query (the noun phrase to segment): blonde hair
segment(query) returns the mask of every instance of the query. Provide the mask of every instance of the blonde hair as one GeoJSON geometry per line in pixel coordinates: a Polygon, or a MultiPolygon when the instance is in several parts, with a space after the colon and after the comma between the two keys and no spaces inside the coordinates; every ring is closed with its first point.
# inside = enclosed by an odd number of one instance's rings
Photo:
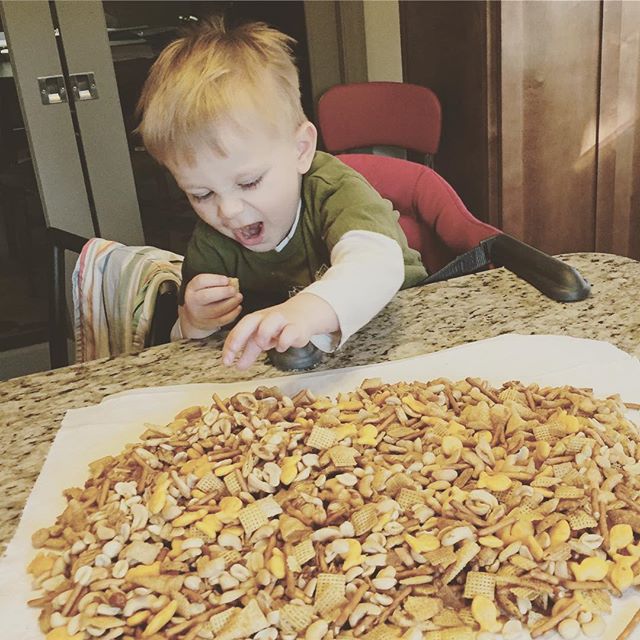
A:
{"type": "Polygon", "coordinates": [[[243,126],[241,119],[251,113],[258,114],[277,132],[293,131],[306,120],[300,101],[299,79],[291,48],[295,40],[263,23],[246,24],[230,30],[226,28],[222,17],[208,18],[192,32],[170,43],[162,52],[152,67],[143,88],[137,109],[142,118],[138,130],[148,152],[161,163],[178,158],[190,162],[196,150],[204,144],[224,155],[224,146],[217,128],[222,122],[243,126]]]}

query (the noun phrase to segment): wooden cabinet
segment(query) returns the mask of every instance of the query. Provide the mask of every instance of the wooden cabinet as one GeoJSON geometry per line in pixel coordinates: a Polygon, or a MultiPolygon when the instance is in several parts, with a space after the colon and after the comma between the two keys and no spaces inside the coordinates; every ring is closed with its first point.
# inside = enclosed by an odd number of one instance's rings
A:
{"type": "Polygon", "coordinates": [[[605,251],[640,258],[640,3],[580,1],[570,2],[400,2],[404,80],[432,87],[443,101],[443,143],[436,166],[477,216],[489,221],[529,243],[551,253],[575,251],[605,251]]]}

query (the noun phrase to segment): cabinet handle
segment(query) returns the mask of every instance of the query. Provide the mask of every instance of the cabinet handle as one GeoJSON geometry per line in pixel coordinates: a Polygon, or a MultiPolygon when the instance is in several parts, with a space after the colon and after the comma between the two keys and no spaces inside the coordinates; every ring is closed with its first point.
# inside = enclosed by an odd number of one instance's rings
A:
{"type": "Polygon", "coordinates": [[[72,94],[75,101],[82,101],[99,99],[98,93],[93,72],[86,72],[84,73],[70,74],[69,77],[72,94]]]}
{"type": "Polygon", "coordinates": [[[63,75],[58,75],[56,76],[45,76],[37,78],[40,97],[43,105],[48,105],[67,102],[67,92],[65,86],[63,75]]]}

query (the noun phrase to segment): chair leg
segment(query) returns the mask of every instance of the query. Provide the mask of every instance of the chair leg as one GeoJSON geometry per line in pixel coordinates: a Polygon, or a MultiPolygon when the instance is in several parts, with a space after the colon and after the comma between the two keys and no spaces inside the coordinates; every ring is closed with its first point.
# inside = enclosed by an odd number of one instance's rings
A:
{"type": "Polygon", "coordinates": [[[51,277],[49,297],[49,339],[50,361],[51,369],[68,366],[66,311],[65,280],[65,251],[60,247],[53,245],[51,249],[52,262],[51,269],[51,277]]]}

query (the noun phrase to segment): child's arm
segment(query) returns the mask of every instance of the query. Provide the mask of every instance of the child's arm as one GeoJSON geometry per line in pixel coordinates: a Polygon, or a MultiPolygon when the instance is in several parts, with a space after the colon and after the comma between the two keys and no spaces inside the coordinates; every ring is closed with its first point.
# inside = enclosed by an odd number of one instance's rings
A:
{"type": "Polygon", "coordinates": [[[310,340],[325,350],[333,350],[337,344],[325,349],[330,334],[340,333],[338,342],[342,344],[370,320],[391,300],[402,284],[404,276],[404,265],[401,248],[396,241],[382,234],[368,231],[349,231],[335,246],[331,253],[331,266],[320,279],[283,304],[251,314],[243,319],[229,334],[223,349],[223,362],[229,366],[240,353],[237,368],[244,369],[251,365],[263,350],[274,348],[282,352],[291,346],[298,347],[305,346],[310,340]],[[317,338],[324,338],[322,346],[317,338]]]}
{"type": "Polygon", "coordinates": [[[262,352],[273,348],[281,352],[291,347],[303,347],[308,343],[313,335],[332,333],[340,329],[338,317],[330,304],[322,298],[304,290],[284,303],[251,314],[242,319],[230,333],[225,342],[223,350],[223,362],[227,365],[231,365],[239,355],[236,365],[238,369],[247,369],[262,352]]]}
{"type": "Polygon", "coordinates": [[[201,273],[190,280],[185,290],[184,303],[178,310],[181,336],[185,338],[203,338],[236,319],[242,309],[241,304],[242,296],[234,285],[233,279],[226,276],[207,273],[201,273]]]}

